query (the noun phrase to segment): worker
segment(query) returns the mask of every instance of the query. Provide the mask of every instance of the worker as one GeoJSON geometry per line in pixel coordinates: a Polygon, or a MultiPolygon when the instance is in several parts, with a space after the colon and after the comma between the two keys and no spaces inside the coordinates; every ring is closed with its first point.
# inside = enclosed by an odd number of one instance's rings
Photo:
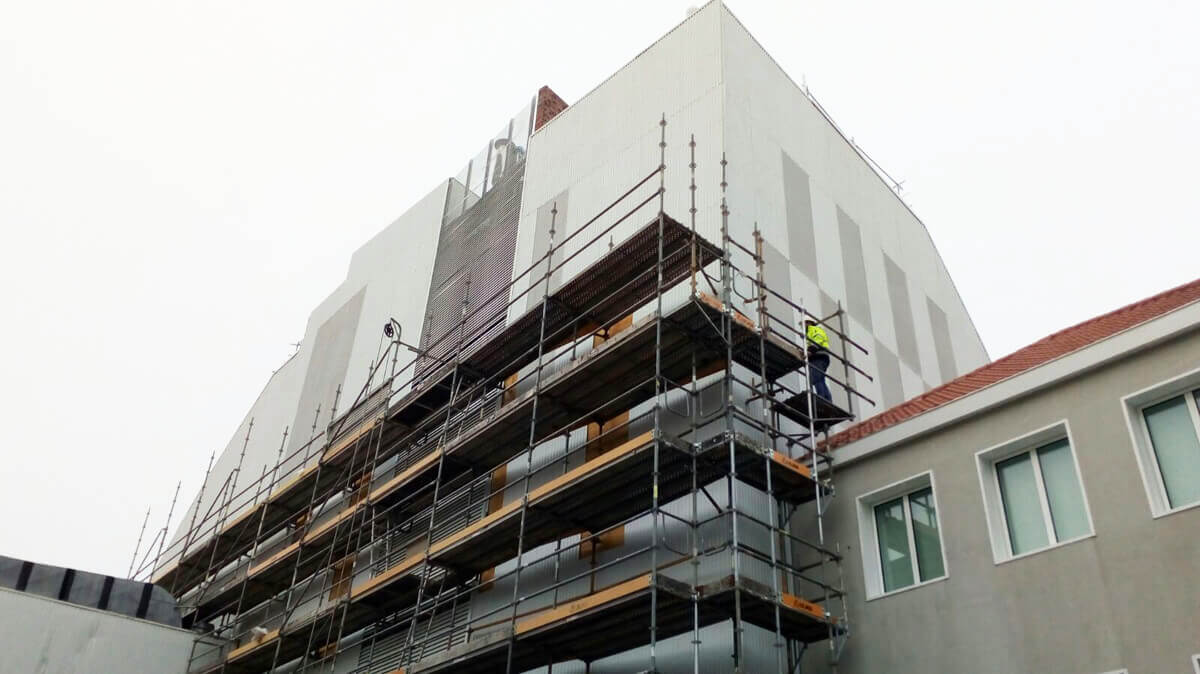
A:
{"type": "Polygon", "coordinates": [[[829,342],[827,335],[823,328],[815,322],[806,320],[806,332],[809,374],[810,383],[814,392],[819,396],[832,402],[831,394],[826,382],[826,371],[830,363],[829,342]]]}

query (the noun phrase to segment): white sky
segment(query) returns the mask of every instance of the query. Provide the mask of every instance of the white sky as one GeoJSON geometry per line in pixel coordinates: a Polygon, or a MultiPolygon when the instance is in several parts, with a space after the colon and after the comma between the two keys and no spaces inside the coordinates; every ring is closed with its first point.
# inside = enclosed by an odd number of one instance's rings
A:
{"type": "MultiPolygon", "coordinates": [[[[308,314],[343,278],[351,252],[464,163],[544,83],[572,103],[682,19],[689,2],[672,0],[578,2],[319,2],[295,0],[21,1],[0,3],[0,393],[0,554],[114,574],[125,574],[147,504],[153,506],[151,526],[161,527],[177,480],[184,481],[176,520],[195,494],[211,451],[224,445],[267,379],[300,341],[308,314]]],[[[1190,1],[846,2],[729,0],[728,5],[795,79],[804,81],[842,127],[905,187],[906,198],[927,224],[993,358],[1063,327],[1199,276],[1200,210],[1193,159],[1200,149],[1200,4],[1190,1]]]]}

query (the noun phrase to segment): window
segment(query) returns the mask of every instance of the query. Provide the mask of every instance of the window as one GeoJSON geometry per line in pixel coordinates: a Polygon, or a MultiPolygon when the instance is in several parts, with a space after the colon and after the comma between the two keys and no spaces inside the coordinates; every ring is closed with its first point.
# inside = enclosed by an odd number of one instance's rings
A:
{"type": "Polygon", "coordinates": [[[990,534],[996,561],[1000,562],[1090,536],[1094,531],[1065,421],[977,454],[990,534]]]}
{"type": "Polygon", "coordinates": [[[1200,674],[1200,654],[1196,654],[1192,656],[1192,661],[1193,669],[1195,670],[1195,674],[1200,674]]]}
{"type": "Polygon", "coordinates": [[[925,473],[858,497],[860,533],[868,599],[941,579],[947,575],[931,473],[925,473]]]}
{"type": "Polygon", "coordinates": [[[1144,408],[1142,412],[1155,460],[1154,464],[1170,510],[1200,502],[1200,441],[1197,429],[1200,425],[1200,413],[1197,409],[1197,397],[1200,391],[1193,391],[1144,408]]]}
{"type": "Polygon", "coordinates": [[[1200,505],[1200,390],[1200,371],[1195,371],[1124,398],[1123,403],[1133,438],[1134,449],[1150,502],[1152,514],[1156,517],[1200,505]]]}

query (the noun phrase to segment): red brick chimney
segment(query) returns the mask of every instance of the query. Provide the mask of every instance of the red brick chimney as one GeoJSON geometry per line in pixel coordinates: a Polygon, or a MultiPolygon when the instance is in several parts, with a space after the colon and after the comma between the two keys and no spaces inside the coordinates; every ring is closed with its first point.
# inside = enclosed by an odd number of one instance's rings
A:
{"type": "Polygon", "coordinates": [[[568,107],[567,103],[560,98],[556,93],[547,86],[542,86],[538,92],[535,115],[534,127],[534,131],[538,130],[557,115],[568,107]]]}

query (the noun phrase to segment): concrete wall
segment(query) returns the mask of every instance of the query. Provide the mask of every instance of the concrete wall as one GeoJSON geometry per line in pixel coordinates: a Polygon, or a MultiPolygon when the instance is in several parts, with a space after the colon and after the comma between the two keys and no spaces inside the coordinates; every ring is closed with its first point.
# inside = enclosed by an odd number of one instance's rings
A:
{"type": "MultiPolygon", "coordinates": [[[[826,523],[832,539],[850,543],[844,566],[853,630],[839,672],[975,672],[979,673],[1052,672],[1094,674],[1127,668],[1131,674],[1191,672],[1189,658],[1200,650],[1200,509],[1185,510],[1156,519],[1151,516],[1120,398],[1178,375],[1200,363],[1200,340],[1195,329],[1189,334],[916,439],[837,468],[838,495],[826,523]],[[1064,419],[1068,422],[1095,532],[1093,537],[997,564],[989,540],[975,453],[1064,419]],[[855,497],[926,471],[933,472],[948,578],[867,602],[855,497]]],[[[824,671],[819,650],[805,664],[804,671],[824,671]]]]}
{"type": "Polygon", "coordinates": [[[186,673],[194,635],[190,632],[110,612],[93,609],[0,587],[0,671],[36,674],[108,674],[112,672],[154,672],[164,674],[186,673]]]}

